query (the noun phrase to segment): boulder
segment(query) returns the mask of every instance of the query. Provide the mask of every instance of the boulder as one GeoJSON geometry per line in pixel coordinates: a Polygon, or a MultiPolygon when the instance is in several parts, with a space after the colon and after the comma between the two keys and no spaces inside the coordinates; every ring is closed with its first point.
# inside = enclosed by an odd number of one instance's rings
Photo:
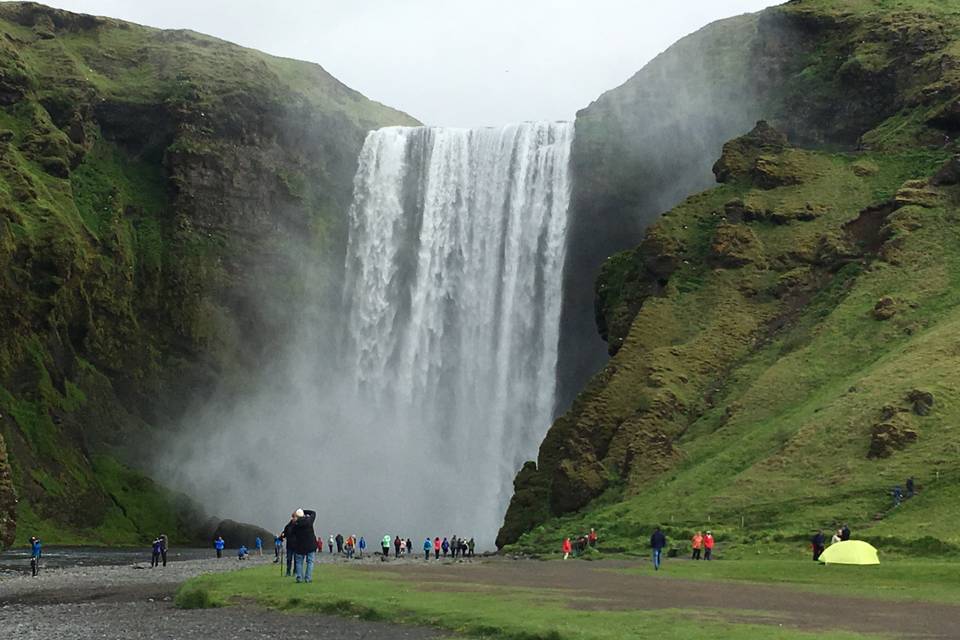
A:
{"type": "Polygon", "coordinates": [[[887,320],[893,317],[897,312],[896,304],[892,297],[887,296],[883,296],[875,305],[872,312],[873,317],[878,320],[887,320]]]}
{"type": "Polygon", "coordinates": [[[893,421],[876,424],[872,427],[870,446],[867,457],[873,459],[890,457],[895,451],[900,450],[917,441],[918,437],[917,431],[901,423],[893,421]]]}
{"type": "Polygon", "coordinates": [[[915,389],[910,391],[906,398],[907,402],[911,404],[912,411],[919,416],[926,416],[931,413],[934,402],[934,397],[932,393],[921,390],[915,389]]]}
{"type": "Polygon", "coordinates": [[[752,131],[745,135],[728,142],[724,145],[721,157],[714,165],[713,170],[718,182],[725,183],[731,182],[748,177],[755,168],[758,160],[762,156],[766,156],[765,162],[769,162],[771,157],[781,152],[790,146],[786,136],[774,128],[765,121],[761,120],[756,125],[752,131]]]}

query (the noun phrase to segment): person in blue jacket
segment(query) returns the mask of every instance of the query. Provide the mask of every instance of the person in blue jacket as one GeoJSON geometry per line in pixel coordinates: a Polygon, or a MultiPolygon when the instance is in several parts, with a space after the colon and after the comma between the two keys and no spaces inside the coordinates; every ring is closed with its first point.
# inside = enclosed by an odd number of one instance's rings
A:
{"type": "Polygon", "coordinates": [[[258,535],[255,539],[255,551],[256,549],[258,555],[262,556],[262,550],[263,544],[262,540],[258,535]]]}
{"type": "Polygon", "coordinates": [[[661,563],[661,559],[662,549],[666,546],[667,541],[665,536],[659,527],[656,527],[655,530],[651,536],[650,543],[652,550],[652,559],[655,570],[659,570],[661,563]]]}
{"type": "Polygon", "coordinates": [[[217,536],[214,542],[216,553],[217,559],[222,558],[222,554],[225,546],[225,542],[221,536],[217,536]]]}
{"type": "Polygon", "coordinates": [[[42,554],[42,545],[40,539],[35,536],[30,537],[31,549],[31,568],[32,576],[37,577],[39,570],[39,565],[42,554]]]}
{"type": "Polygon", "coordinates": [[[238,550],[238,560],[242,561],[247,559],[248,550],[245,545],[241,544],[238,550]]]}
{"type": "Polygon", "coordinates": [[[431,541],[429,537],[424,539],[423,548],[425,555],[425,560],[429,560],[431,550],[433,546],[431,541]]]}
{"type": "Polygon", "coordinates": [[[275,551],[275,558],[274,563],[279,563],[281,558],[281,552],[283,544],[283,539],[280,535],[276,535],[274,539],[275,551]]]}
{"type": "Polygon", "coordinates": [[[362,535],[358,540],[359,557],[362,559],[365,550],[367,545],[365,539],[362,535]]]}

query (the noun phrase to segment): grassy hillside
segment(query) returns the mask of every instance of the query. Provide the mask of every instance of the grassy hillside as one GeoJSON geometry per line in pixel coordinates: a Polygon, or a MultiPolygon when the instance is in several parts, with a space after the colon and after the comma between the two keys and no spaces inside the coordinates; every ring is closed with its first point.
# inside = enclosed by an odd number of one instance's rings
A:
{"type": "MultiPolygon", "coordinates": [[[[175,537],[189,536],[189,523],[175,522],[178,500],[118,461],[134,465],[163,447],[169,428],[186,408],[218,386],[241,386],[243,371],[250,370],[287,330],[287,317],[269,310],[283,304],[295,309],[307,284],[300,263],[307,259],[326,266],[317,286],[336,279],[357,153],[368,130],[385,124],[414,124],[410,117],[369,100],[338,82],[317,65],[276,58],[192,32],[157,30],[108,19],[72,14],[30,3],[0,3],[0,327],[0,437],[4,438],[19,502],[20,540],[40,530],[50,542],[133,542],[155,534],[160,522],[175,537]]],[[[0,468],[0,508],[13,503],[0,468]]],[[[9,541],[12,528],[0,519],[0,541],[9,541]]]]}
{"type": "Polygon", "coordinates": [[[598,322],[614,356],[549,432],[538,457],[517,476],[516,492],[498,542],[532,550],[553,549],[561,538],[597,527],[607,549],[639,550],[655,523],[681,544],[697,529],[713,528],[723,549],[741,553],[802,551],[813,530],[849,522],[857,536],[874,540],[886,551],[937,553],[960,550],[960,457],[956,339],[960,318],[960,237],[955,233],[960,196],[953,138],[960,82],[955,73],[960,35],[960,3],[795,1],[760,14],[757,38],[748,51],[764,84],[762,109],[788,136],[766,124],[727,144],[714,170],[721,185],[688,199],[649,228],[640,247],[608,259],[596,287],[598,322]],[[895,509],[888,491],[914,475],[921,493],[895,509]],[[784,45],[801,38],[806,42],[794,52],[784,45]]]}

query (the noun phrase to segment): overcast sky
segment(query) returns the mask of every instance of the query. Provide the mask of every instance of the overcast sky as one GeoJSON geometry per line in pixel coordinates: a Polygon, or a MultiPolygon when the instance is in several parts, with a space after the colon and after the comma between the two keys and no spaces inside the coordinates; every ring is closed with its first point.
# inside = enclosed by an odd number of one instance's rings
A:
{"type": "Polygon", "coordinates": [[[762,9],[776,3],[766,0],[465,0],[145,0],[49,0],[45,3],[78,12],[105,15],[163,28],[189,28],[274,54],[317,62],[342,81],[371,98],[407,112],[427,124],[451,126],[497,125],[524,120],[568,120],[604,91],[622,83],[672,42],[716,19],[762,9]]]}

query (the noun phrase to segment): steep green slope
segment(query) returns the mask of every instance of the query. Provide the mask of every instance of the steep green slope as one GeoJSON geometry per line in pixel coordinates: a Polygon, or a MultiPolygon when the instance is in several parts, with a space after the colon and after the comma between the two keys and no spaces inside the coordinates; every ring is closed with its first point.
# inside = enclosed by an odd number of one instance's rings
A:
{"type": "Polygon", "coordinates": [[[960,3],[795,1],[760,14],[754,40],[743,43],[760,108],[787,136],[762,122],[753,132],[726,145],[714,170],[721,186],[688,199],[649,228],[639,248],[614,256],[605,264],[596,288],[598,324],[614,356],[549,432],[536,461],[523,468],[498,543],[538,549],[555,547],[557,539],[597,526],[608,547],[636,548],[655,523],[666,524],[669,534],[682,539],[697,529],[712,528],[723,543],[786,542],[796,546],[814,529],[849,522],[860,534],[880,540],[887,549],[945,550],[960,542],[960,514],[954,499],[960,486],[960,434],[954,433],[957,362],[954,343],[959,315],[960,238],[955,231],[958,199],[954,138],[959,79],[960,3]],[[912,474],[919,481],[920,496],[893,510],[888,490],[912,474]]]}
{"type": "MultiPolygon", "coordinates": [[[[0,328],[0,435],[5,441],[19,502],[20,539],[40,530],[51,540],[133,542],[156,533],[160,523],[173,536],[188,537],[195,522],[176,522],[176,498],[115,461],[136,465],[150,452],[163,451],[165,434],[183,411],[218,387],[236,387],[289,328],[308,287],[336,280],[357,153],[368,129],[388,124],[415,124],[409,116],[372,102],[338,82],[317,65],[280,59],[191,32],[157,30],[108,19],[72,14],[30,3],[4,3],[0,5],[0,328]],[[304,273],[301,263],[321,264],[319,273],[304,273]]],[[[11,503],[0,467],[0,513],[11,503]]]]}

